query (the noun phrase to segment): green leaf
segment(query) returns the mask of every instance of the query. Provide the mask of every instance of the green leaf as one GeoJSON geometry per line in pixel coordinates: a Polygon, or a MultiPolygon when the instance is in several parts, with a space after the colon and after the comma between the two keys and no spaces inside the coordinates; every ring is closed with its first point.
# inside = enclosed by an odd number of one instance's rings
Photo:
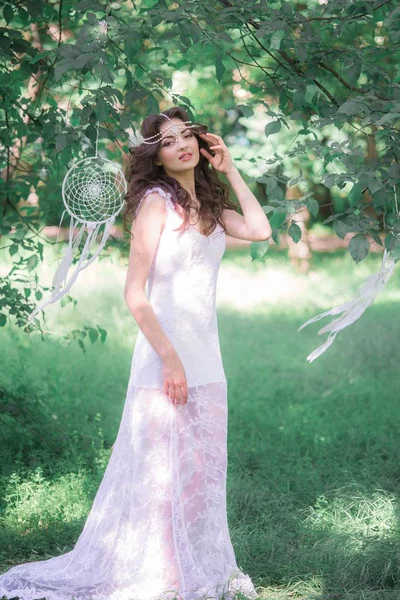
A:
{"type": "Polygon", "coordinates": [[[268,196],[269,196],[273,195],[275,191],[278,186],[276,179],[273,177],[267,176],[266,181],[266,189],[268,196]]]}
{"type": "Polygon", "coordinates": [[[311,197],[309,198],[308,198],[306,203],[308,208],[310,212],[314,217],[317,216],[317,215],[319,211],[319,204],[317,200],[311,197]]]}
{"type": "Polygon", "coordinates": [[[354,100],[350,100],[345,102],[338,108],[337,112],[341,114],[346,114],[344,115],[352,116],[357,115],[364,110],[368,108],[366,104],[360,102],[352,101],[354,100]]]}
{"type": "Polygon", "coordinates": [[[265,240],[257,242],[252,242],[250,245],[250,253],[252,260],[253,261],[262,258],[267,252],[269,248],[269,244],[268,240],[265,240]]]}
{"type": "Polygon", "coordinates": [[[146,108],[149,114],[156,114],[160,113],[160,107],[158,102],[154,95],[151,94],[147,96],[146,103],[146,108]]]}
{"type": "Polygon", "coordinates": [[[396,244],[397,240],[392,233],[390,233],[386,235],[384,241],[384,246],[387,252],[391,252],[394,248],[396,244]]]}
{"type": "Polygon", "coordinates": [[[348,226],[344,222],[339,220],[340,219],[337,219],[333,222],[332,227],[337,236],[341,238],[342,239],[344,239],[345,235],[349,232],[348,226]]]}
{"type": "Polygon", "coordinates": [[[68,138],[67,134],[60,134],[56,136],[56,151],[57,153],[61,151],[65,148],[68,143],[68,138]]]}
{"type": "Polygon", "coordinates": [[[351,190],[348,196],[348,200],[350,205],[352,206],[356,205],[359,201],[360,200],[363,189],[361,185],[359,184],[355,184],[351,190]]]}
{"type": "Polygon", "coordinates": [[[2,313],[0,313],[0,327],[2,327],[6,325],[7,319],[6,315],[2,313]]]}
{"type": "Polygon", "coordinates": [[[131,118],[125,115],[121,115],[123,116],[120,116],[120,122],[119,124],[122,129],[129,129],[131,126],[131,118]]]}
{"type": "Polygon", "coordinates": [[[367,185],[371,194],[373,194],[382,189],[383,185],[382,182],[370,174],[368,174],[367,181],[367,185]]]}
{"type": "Polygon", "coordinates": [[[107,335],[107,331],[104,329],[98,326],[97,327],[98,331],[99,329],[101,341],[103,344],[106,339],[107,335]]]}
{"type": "Polygon", "coordinates": [[[14,15],[12,6],[8,4],[6,4],[3,9],[3,16],[5,20],[7,25],[12,21],[14,15]]]}
{"type": "Polygon", "coordinates": [[[396,163],[392,163],[388,171],[389,177],[391,177],[393,179],[399,179],[400,177],[400,165],[396,163]]]}
{"type": "Polygon", "coordinates": [[[301,62],[306,62],[308,55],[308,51],[306,45],[296,44],[295,49],[296,58],[301,62]]]}
{"type": "Polygon", "coordinates": [[[27,259],[26,263],[28,271],[32,271],[38,264],[38,257],[35,253],[34,255],[32,255],[27,259]]]}
{"type": "Polygon", "coordinates": [[[279,50],[281,42],[285,34],[285,30],[276,30],[273,34],[271,38],[270,44],[270,48],[275,50],[279,50]]]}
{"type": "Polygon", "coordinates": [[[99,23],[97,18],[95,14],[91,12],[88,12],[86,16],[87,19],[89,23],[93,26],[98,26],[99,23]]]}
{"type": "Polygon", "coordinates": [[[369,242],[362,233],[357,235],[353,236],[350,241],[348,247],[351,255],[353,259],[357,264],[363,260],[367,256],[369,252],[369,242]]]}
{"type": "Polygon", "coordinates": [[[383,125],[391,121],[400,119],[400,113],[398,112],[390,112],[388,113],[383,115],[379,120],[375,122],[375,125],[379,125],[377,126],[383,125]]]}
{"type": "Polygon", "coordinates": [[[107,120],[109,116],[109,107],[108,103],[103,99],[105,98],[99,98],[95,107],[95,111],[96,115],[98,121],[107,121],[107,120]]]}
{"type": "Polygon", "coordinates": [[[225,71],[225,67],[220,54],[218,54],[216,58],[215,66],[216,70],[216,76],[219,83],[221,83],[225,71]]]}
{"type": "Polygon", "coordinates": [[[240,110],[245,118],[248,118],[254,115],[254,111],[252,108],[252,107],[244,105],[239,105],[235,108],[239,110],[240,110]]]}
{"type": "Polygon", "coordinates": [[[269,205],[263,205],[262,207],[264,211],[265,214],[268,214],[274,211],[274,207],[273,207],[269,205]]]}
{"type": "Polygon", "coordinates": [[[388,196],[385,190],[378,190],[377,192],[373,194],[373,204],[375,208],[380,208],[385,206],[388,200],[388,196]]]}
{"type": "Polygon", "coordinates": [[[309,103],[312,101],[314,96],[320,92],[319,88],[316,85],[312,84],[308,84],[306,88],[306,92],[304,96],[305,102],[309,103]]]}
{"type": "Polygon", "coordinates": [[[397,244],[393,250],[392,250],[391,254],[391,258],[396,261],[400,259],[400,244],[397,244]]]}
{"type": "Polygon", "coordinates": [[[301,237],[302,234],[301,229],[297,224],[297,223],[292,222],[289,228],[288,233],[295,243],[297,243],[300,241],[301,237]]]}
{"type": "Polygon", "coordinates": [[[19,248],[18,245],[19,244],[12,244],[9,248],[9,252],[10,256],[12,256],[17,253],[19,248]]]}
{"type": "Polygon", "coordinates": [[[361,63],[360,61],[356,59],[357,60],[352,60],[352,61],[346,69],[344,74],[344,78],[349,84],[354,86],[356,84],[361,72],[361,63]]]}
{"type": "Polygon", "coordinates": [[[326,187],[331,188],[335,185],[336,185],[337,177],[338,176],[334,173],[329,173],[323,177],[323,183],[326,187]]]}
{"type": "Polygon", "coordinates": [[[94,328],[89,328],[89,337],[92,343],[93,343],[97,340],[99,335],[99,331],[94,328]]]}
{"type": "Polygon", "coordinates": [[[282,226],[286,219],[286,214],[287,213],[274,211],[273,215],[269,218],[269,221],[272,228],[276,229],[282,226]]]}
{"type": "Polygon", "coordinates": [[[370,230],[369,232],[374,241],[378,244],[378,245],[383,246],[382,241],[379,235],[379,233],[373,230],[370,230]]]}
{"type": "Polygon", "coordinates": [[[52,54],[53,54],[53,50],[46,50],[46,51],[39,53],[33,58],[32,57],[29,61],[30,64],[34,64],[40,60],[52,54]]]}
{"type": "Polygon", "coordinates": [[[78,56],[75,60],[72,66],[76,69],[80,69],[84,67],[89,61],[91,58],[91,54],[87,53],[78,56]]]}
{"type": "Polygon", "coordinates": [[[278,120],[274,120],[276,121],[272,121],[266,125],[265,129],[265,133],[266,137],[273,134],[278,133],[281,129],[281,122],[278,120]]]}
{"type": "Polygon", "coordinates": [[[67,60],[63,60],[56,64],[54,72],[55,76],[55,79],[58,80],[61,78],[63,74],[73,69],[73,61],[70,59],[65,59],[67,60]]]}

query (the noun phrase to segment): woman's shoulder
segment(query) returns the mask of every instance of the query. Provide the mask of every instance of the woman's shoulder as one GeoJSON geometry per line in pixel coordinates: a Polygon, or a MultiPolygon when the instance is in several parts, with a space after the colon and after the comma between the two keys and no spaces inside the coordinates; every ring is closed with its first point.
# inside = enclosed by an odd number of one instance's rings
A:
{"type": "Polygon", "coordinates": [[[169,192],[162,187],[156,185],[152,185],[147,188],[143,194],[143,198],[150,194],[154,195],[154,198],[162,198],[167,208],[174,208],[175,204],[172,199],[170,192],[169,192]]]}
{"type": "Polygon", "coordinates": [[[160,186],[152,185],[145,189],[139,202],[137,207],[136,214],[138,213],[139,208],[143,203],[146,197],[148,199],[144,204],[160,209],[164,211],[169,209],[174,208],[174,204],[169,193],[164,189],[160,186]]]}

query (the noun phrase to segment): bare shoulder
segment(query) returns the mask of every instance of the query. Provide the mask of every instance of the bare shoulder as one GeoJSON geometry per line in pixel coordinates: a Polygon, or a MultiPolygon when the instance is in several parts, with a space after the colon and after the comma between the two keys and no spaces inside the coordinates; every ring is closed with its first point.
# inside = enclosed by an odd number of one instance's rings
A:
{"type": "Polygon", "coordinates": [[[160,193],[156,192],[151,192],[145,196],[142,200],[138,210],[137,215],[141,212],[145,213],[154,211],[164,213],[166,212],[166,201],[160,193]]]}

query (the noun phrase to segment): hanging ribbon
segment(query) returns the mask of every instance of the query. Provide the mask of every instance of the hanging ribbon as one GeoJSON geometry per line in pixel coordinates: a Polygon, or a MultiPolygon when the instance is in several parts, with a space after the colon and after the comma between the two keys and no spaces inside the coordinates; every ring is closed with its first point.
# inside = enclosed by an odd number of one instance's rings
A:
{"type": "Polygon", "coordinates": [[[96,240],[101,224],[93,222],[83,223],[80,230],[73,240],[73,232],[76,224],[73,217],[71,217],[69,244],[65,254],[54,275],[53,282],[54,289],[50,297],[38,304],[29,316],[27,322],[30,323],[38,313],[50,304],[58,300],[69,291],[81,271],[89,266],[97,257],[103,248],[109,236],[110,230],[115,221],[116,214],[105,223],[102,239],[98,247],[90,259],[86,260],[90,250],[96,240]],[[72,264],[74,253],[78,248],[84,233],[86,227],[88,232],[83,249],[75,270],[67,280],[68,272],[72,264]]]}
{"type": "Polygon", "coordinates": [[[330,332],[326,342],[314,350],[307,358],[310,363],[326,351],[333,343],[338,332],[358,320],[368,306],[372,304],[376,297],[388,282],[393,272],[395,265],[395,261],[391,259],[390,255],[385,248],[380,270],[376,273],[368,277],[357,292],[358,296],[351,301],[317,315],[304,323],[298,328],[298,332],[309,324],[329,315],[335,315],[343,313],[341,317],[332,321],[327,325],[318,331],[318,335],[328,332],[330,332]]]}

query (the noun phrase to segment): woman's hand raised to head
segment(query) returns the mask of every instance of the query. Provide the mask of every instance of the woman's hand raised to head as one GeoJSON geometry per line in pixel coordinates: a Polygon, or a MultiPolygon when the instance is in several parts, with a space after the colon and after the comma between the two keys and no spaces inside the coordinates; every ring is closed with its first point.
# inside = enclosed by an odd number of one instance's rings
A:
{"type": "Polygon", "coordinates": [[[229,151],[221,137],[215,134],[209,133],[199,133],[202,139],[209,144],[209,148],[215,152],[215,156],[211,156],[204,148],[200,148],[200,152],[209,160],[214,169],[222,173],[227,174],[235,168],[229,151]]]}

